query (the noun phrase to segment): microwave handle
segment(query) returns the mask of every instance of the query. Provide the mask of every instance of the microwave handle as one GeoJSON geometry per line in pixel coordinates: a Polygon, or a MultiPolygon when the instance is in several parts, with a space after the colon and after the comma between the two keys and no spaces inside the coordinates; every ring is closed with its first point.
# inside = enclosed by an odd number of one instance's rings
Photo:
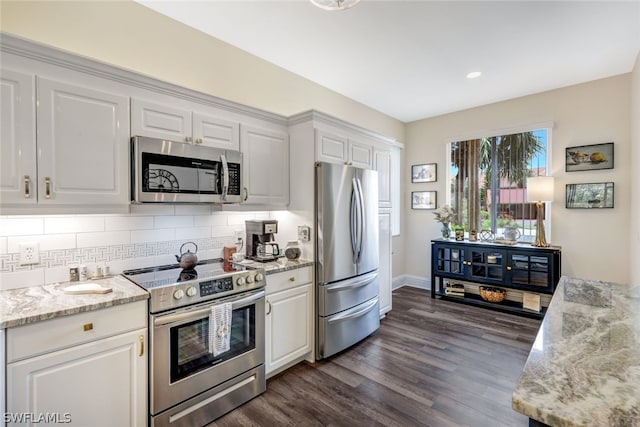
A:
{"type": "Polygon", "coordinates": [[[229,185],[229,172],[228,165],[225,154],[221,154],[220,158],[221,160],[223,170],[222,173],[222,180],[223,182],[221,196],[221,200],[227,200],[228,189],[229,185]]]}

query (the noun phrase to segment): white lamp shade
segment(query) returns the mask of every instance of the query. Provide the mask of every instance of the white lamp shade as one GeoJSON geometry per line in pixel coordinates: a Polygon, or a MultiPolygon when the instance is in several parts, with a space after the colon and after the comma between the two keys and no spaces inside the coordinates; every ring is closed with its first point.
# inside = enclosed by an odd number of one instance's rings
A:
{"type": "Polygon", "coordinates": [[[550,176],[538,176],[527,178],[526,188],[527,186],[527,202],[536,202],[540,201],[551,202],[554,198],[554,179],[550,176]]]}

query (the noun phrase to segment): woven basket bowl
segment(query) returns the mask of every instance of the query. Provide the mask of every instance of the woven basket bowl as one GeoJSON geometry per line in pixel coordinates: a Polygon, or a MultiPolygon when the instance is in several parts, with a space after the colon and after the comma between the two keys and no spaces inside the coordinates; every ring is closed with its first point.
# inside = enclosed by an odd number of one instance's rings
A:
{"type": "Polygon", "coordinates": [[[502,302],[506,296],[506,292],[504,289],[492,287],[480,287],[479,290],[481,298],[486,301],[496,303],[502,302]]]}

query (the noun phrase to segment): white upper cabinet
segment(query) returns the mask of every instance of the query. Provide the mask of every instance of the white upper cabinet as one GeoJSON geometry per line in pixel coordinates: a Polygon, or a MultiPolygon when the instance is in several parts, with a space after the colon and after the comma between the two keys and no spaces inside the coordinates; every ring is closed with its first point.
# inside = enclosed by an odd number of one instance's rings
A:
{"type": "Polygon", "coordinates": [[[243,184],[245,188],[245,196],[244,203],[271,206],[286,206],[289,202],[289,139],[288,134],[282,131],[263,129],[247,125],[241,125],[241,132],[240,147],[243,154],[243,184]]]}
{"type": "Polygon", "coordinates": [[[379,197],[379,208],[389,208],[392,206],[391,193],[391,151],[376,148],[374,151],[374,168],[378,173],[379,183],[378,187],[379,197]]]}
{"type": "Polygon", "coordinates": [[[223,119],[212,114],[164,105],[133,98],[131,102],[131,134],[181,142],[186,142],[239,151],[239,123],[223,119]]]}
{"type": "Polygon", "coordinates": [[[35,103],[35,76],[3,69],[0,76],[1,89],[0,142],[0,198],[3,204],[7,203],[16,204],[34,204],[38,201],[35,187],[37,183],[36,158],[35,103]]]}
{"type": "Polygon", "coordinates": [[[129,197],[128,179],[129,175],[129,98],[43,78],[37,78],[38,107],[37,113],[38,179],[38,203],[43,204],[95,204],[100,205],[127,204],[129,197]]]}
{"type": "Polygon", "coordinates": [[[318,129],[316,129],[316,160],[333,163],[339,163],[367,169],[373,169],[373,146],[369,144],[344,136],[318,129]]]}

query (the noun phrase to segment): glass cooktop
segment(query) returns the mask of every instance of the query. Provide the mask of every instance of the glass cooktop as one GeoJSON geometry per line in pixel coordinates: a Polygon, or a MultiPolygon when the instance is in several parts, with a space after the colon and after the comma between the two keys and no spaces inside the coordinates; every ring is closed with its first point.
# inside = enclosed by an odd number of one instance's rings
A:
{"type": "Polygon", "coordinates": [[[177,264],[168,265],[127,270],[123,272],[125,276],[143,288],[148,289],[177,284],[182,282],[212,278],[236,271],[225,271],[223,258],[199,261],[194,269],[183,269],[177,264]]]}

